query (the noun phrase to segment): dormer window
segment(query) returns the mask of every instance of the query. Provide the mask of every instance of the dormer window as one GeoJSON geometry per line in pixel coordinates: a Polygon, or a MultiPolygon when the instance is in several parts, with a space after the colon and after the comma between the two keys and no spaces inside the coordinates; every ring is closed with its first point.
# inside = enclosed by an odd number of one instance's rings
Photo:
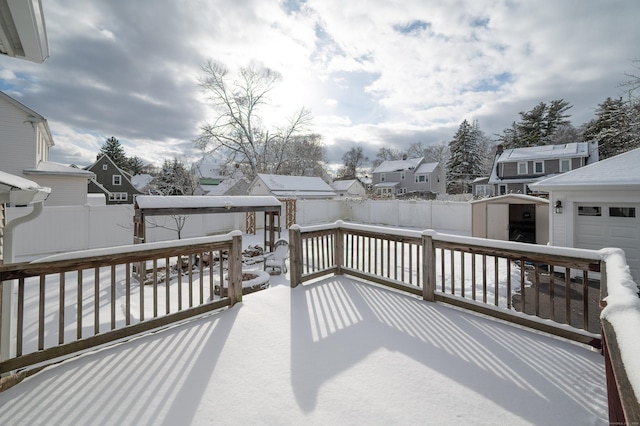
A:
{"type": "Polygon", "coordinates": [[[564,159],[560,160],[560,172],[562,173],[567,172],[571,170],[571,160],[569,159],[564,159]]]}
{"type": "Polygon", "coordinates": [[[534,164],[534,173],[537,174],[544,174],[544,162],[542,161],[535,161],[534,164]]]}
{"type": "Polygon", "coordinates": [[[517,171],[518,175],[524,175],[528,174],[528,163],[526,162],[518,162],[517,165],[517,171]]]}

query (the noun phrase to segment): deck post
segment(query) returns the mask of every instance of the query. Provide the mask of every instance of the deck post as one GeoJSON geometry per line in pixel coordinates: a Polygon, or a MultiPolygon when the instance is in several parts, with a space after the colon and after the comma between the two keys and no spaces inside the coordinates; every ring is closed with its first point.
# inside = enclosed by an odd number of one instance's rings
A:
{"type": "Polygon", "coordinates": [[[229,255],[228,277],[230,304],[232,307],[234,304],[242,301],[242,237],[240,233],[239,235],[233,235],[231,249],[229,255]]]}
{"type": "Polygon", "coordinates": [[[336,273],[336,275],[343,275],[342,269],[344,262],[344,245],[343,238],[344,232],[341,226],[342,221],[338,221],[334,236],[335,240],[334,241],[335,246],[334,246],[336,273]]]}
{"type": "Polygon", "coordinates": [[[436,273],[436,263],[435,248],[433,242],[433,238],[431,234],[432,231],[426,230],[428,231],[423,232],[422,238],[423,258],[422,284],[423,288],[423,297],[424,301],[435,302],[436,273]]]}
{"type": "Polygon", "coordinates": [[[299,225],[294,224],[289,229],[290,251],[290,284],[291,288],[294,288],[302,282],[302,251],[301,234],[299,225]]]}

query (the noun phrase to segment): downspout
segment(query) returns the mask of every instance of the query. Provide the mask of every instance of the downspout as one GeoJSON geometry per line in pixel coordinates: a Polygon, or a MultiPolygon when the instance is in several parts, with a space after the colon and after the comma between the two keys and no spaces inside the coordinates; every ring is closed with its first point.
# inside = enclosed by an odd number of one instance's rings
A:
{"type": "MultiPolygon", "coordinates": [[[[14,309],[13,296],[13,281],[4,281],[2,288],[2,293],[0,296],[0,308],[1,312],[0,327],[0,360],[8,360],[11,356],[11,334],[14,329],[12,322],[14,309]]],[[[33,210],[29,213],[13,220],[5,225],[4,232],[4,264],[14,263],[13,242],[13,231],[17,226],[30,221],[38,217],[43,212],[43,202],[33,203],[33,210]]]]}

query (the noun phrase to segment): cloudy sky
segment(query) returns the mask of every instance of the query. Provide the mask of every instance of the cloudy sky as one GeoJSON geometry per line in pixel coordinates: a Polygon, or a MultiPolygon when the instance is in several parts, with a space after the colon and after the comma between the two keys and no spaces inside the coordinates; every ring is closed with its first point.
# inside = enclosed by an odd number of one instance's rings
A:
{"type": "Polygon", "coordinates": [[[322,135],[330,161],[340,162],[343,153],[353,146],[362,146],[371,159],[380,147],[405,148],[412,142],[448,143],[463,119],[479,120],[480,129],[489,135],[499,133],[538,103],[563,98],[571,103],[572,123],[577,126],[592,118],[598,102],[624,94],[619,85],[627,79],[626,74],[637,72],[633,61],[639,59],[640,2],[633,0],[306,0],[147,0],[125,1],[97,0],[42,0],[49,40],[50,56],[42,65],[5,57],[0,57],[0,89],[47,118],[56,144],[50,151],[50,161],[90,165],[106,139],[112,135],[119,139],[128,154],[157,164],[172,158],[191,159],[199,155],[193,144],[201,125],[213,115],[198,84],[206,59],[218,60],[232,70],[251,64],[261,64],[282,73],[283,80],[273,93],[264,120],[276,127],[301,106],[309,108],[314,116],[314,130],[322,135]]]}

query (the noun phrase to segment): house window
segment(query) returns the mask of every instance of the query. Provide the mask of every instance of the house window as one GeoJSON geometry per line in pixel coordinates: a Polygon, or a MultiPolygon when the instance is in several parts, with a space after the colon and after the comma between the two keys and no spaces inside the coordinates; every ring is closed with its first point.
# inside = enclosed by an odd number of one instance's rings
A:
{"type": "Polygon", "coordinates": [[[381,182],[385,182],[386,181],[386,177],[385,173],[382,173],[380,176],[380,180],[381,182]]]}
{"type": "Polygon", "coordinates": [[[544,172],[544,162],[542,161],[535,161],[534,164],[534,173],[539,174],[543,174],[544,172]]]}
{"type": "Polygon", "coordinates": [[[499,185],[499,194],[501,195],[505,195],[507,192],[507,185],[499,185]]]}
{"type": "Polygon", "coordinates": [[[108,165],[107,164],[103,164],[102,168],[103,170],[107,170],[108,169],[108,165]]]}
{"type": "Polygon", "coordinates": [[[122,182],[121,178],[122,179],[121,175],[113,175],[112,178],[112,184],[115,185],[121,185],[122,182]]]}
{"type": "Polygon", "coordinates": [[[570,171],[571,169],[571,160],[569,159],[562,159],[564,160],[560,160],[560,171],[561,173],[570,171]]]}
{"type": "Polygon", "coordinates": [[[406,173],[405,172],[401,172],[400,178],[402,179],[400,180],[405,180],[406,176],[406,173]]]}
{"type": "Polygon", "coordinates": [[[115,202],[123,201],[127,201],[128,197],[128,193],[124,192],[119,192],[121,193],[110,193],[109,196],[109,201],[117,201],[115,202]]]}
{"type": "Polygon", "coordinates": [[[400,194],[406,194],[406,188],[399,188],[397,193],[400,194]]]}
{"type": "Polygon", "coordinates": [[[528,163],[526,162],[518,162],[517,165],[517,171],[518,175],[524,175],[528,174],[528,163]]]}
{"type": "Polygon", "coordinates": [[[609,216],[612,217],[616,217],[635,218],[636,216],[636,209],[632,207],[610,207],[609,210],[609,216]]]}
{"type": "Polygon", "coordinates": [[[426,175],[422,174],[420,175],[416,175],[415,178],[415,182],[417,183],[421,183],[428,182],[428,179],[426,175]]]}
{"type": "Polygon", "coordinates": [[[492,185],[477,185],[476,188],[476,196],[489,196],[493,195],[493,192],[492,185]]]}
{"type": "Polygon", "coordinates": [[[600,217],[601,215],[601,207],[597,206],[579,206],[578,209],[578,215],[581,216],[585,216],[600,217]]]}

